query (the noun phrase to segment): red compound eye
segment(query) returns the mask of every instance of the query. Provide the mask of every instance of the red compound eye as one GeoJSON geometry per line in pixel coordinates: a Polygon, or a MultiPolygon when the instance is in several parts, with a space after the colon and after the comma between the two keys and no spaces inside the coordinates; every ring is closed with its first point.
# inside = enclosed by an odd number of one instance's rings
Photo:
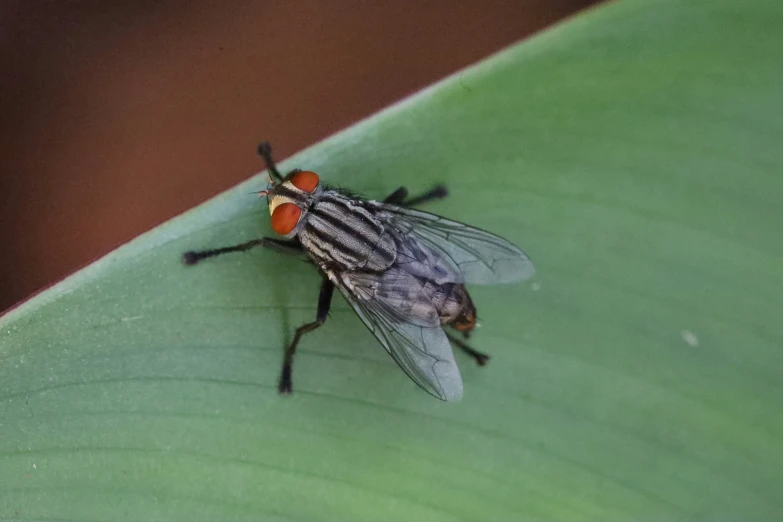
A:
{"type": "Polygon", "coordinates": [[[290,181],[295,187],[305,192],[312,193],[317,187],[319,183],[319,178],[317,174],[311,171],[303,171],[295,174],[290,181]]]}
{"type": "Polygon", "coordinates": [[[276,207],[271,216],[271,225],[274,231],[281,235],[287,235],[295,228],[301,216],[301,210],[295,203],[283,203],[276,207]]]}

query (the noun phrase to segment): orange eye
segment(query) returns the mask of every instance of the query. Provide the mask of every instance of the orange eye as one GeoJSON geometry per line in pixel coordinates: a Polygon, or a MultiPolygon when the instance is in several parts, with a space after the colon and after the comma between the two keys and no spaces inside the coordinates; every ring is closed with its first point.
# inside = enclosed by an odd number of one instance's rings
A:
{"type": "Polygon", "coordinates": [[[301,215],[301,210],[295,203],[283,203],[276,207],[273,212],[271,218],[271,225],[274,231],[281,235],[287,235],[295,228],[301,215]]]}
{"type": "Polygon", "coordinates": [[[312,193],[317,187],[319,183],[319,178],[316,173],[309,171],[303,171],[295,174],[291,179],[291,183],[297,188],[305,192],[312,193]]]}

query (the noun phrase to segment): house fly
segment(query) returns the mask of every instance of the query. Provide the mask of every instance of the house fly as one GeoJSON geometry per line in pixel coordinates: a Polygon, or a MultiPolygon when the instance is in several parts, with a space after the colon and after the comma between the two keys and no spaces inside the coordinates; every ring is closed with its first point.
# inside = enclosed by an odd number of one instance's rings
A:
{"type": "Polygon", "coordinates": [[[315,321],[300,325],[285,352],[278,387],[280,394],[292,393],[292,366],[296,348],[302,336],[320,327],[326,321],[335,287],[340,292],[372,333],[406,374],[418,385],[437,398],[448,401],[460,400],[463,392],[462,380],[451,347],[452,343],[475,359],[482,367],[490,357],[470,347],[465,341],[476,325],[476,308],[465,285],[508,283],[527,279],[534,274],[533,264],[523,252],[505,239],[470,226],[412,208],[416,205],[447,196],[446,188],[440,185],[417,197],[409,197],[406,187],[401,187],[381,201],[367,200],[341,189],[322,185],[317,173],[295,169],[283,177],[274,163],[269,142],[259,145],[259,153],[267,165],[268,188],[258,194],[267,197],[273,230],[281,237],[264,237],[233,246],[183,253],[183,261],[189,265],[224,253],[244,251],[259,246],[302,257],[315,266],[323,276],[315,321]]]}

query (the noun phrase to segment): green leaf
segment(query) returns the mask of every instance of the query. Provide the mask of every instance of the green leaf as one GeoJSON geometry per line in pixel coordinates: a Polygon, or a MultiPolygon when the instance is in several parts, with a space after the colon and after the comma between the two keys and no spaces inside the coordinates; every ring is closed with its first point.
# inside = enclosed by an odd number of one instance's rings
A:
{"type": "Polygon", "coordinates": [[[771,520],[783,512],[783,331],[782,206],[783,124],[783,5],[779,0],[621,1],[593,10],[455,76],[286,161],[283,167],[315,169],[322,177],[379,199],[402,184],[417,192],[447,182],[453,196],[429,209],[504,235],[529,252],[539,272],[532,283],[471,289],[484,325],[472,341],[494,358],[484,369],[459,354],[466,396],[458,405],[436,401],[408,380],[339,297],[327,325],[304,339],[294,371],[295,395],[279,398],[275,388],[283,348],[296,326],[314,317],[319,278],[312,267],[266,250],[233,255],[188,268],[179,263],[182,250],[228,245],[269,233],[267,210],[250,192],[266,185],[258,176],[127,244],[0,318],[0,518],[91,520],[603,520],[771,520]]]}

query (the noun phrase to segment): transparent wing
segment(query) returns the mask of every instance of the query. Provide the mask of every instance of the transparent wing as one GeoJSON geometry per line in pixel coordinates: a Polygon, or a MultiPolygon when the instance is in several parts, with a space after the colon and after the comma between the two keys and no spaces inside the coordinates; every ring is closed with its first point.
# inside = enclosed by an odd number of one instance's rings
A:
{"type": "Polygon", "coordinates": [[[461,377],[449,342],[440,325],[438,314],[419,280],[409,274],[392,268],[381,274],[346,273],[338,276],[337,287],[364,323],[408,376],[427,392],[442,400],[457,401],[462,397],[463,389],[461,377]]]}
{"type": "MultiPolygon", "coordinates": [[[[374,202],[386,219],[397,230],[404,242],[406,238],[414,238],[437,254],[438,260],[426,260],[430,265],[438,267],[439,272],[449,274],[442,281],[479,284],[509,283],[528,279],[534,275],[535,269],[527,255],[509,241],[488,232],[426,212],[374,202]]],[[[421,255],[412,247],[411,259],[421,261],[421,255]]]]}

